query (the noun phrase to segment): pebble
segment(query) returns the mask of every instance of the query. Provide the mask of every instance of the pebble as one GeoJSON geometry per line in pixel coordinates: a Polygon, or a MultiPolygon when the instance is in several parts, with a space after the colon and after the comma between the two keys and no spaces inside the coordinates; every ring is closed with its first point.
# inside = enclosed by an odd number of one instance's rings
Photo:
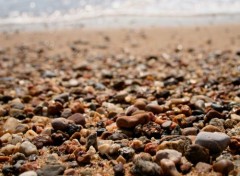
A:
{"type": "Polygon", "coordinates": [[[141,160],[138,160],[134,162],[134,166],[132,167],[131,172],[133,175],[140,176],[138,175],[145,176],[163,176],[163,173],[161,167],[155,163],[150,161],[146,161],[139,159],[141,160]]]}
{"type": "Polygon", "coordinates": [[[196,164],[199,162],[202,162],[209,163],[210,159],[209,151],[208,149],[197,144],[192,144],[194,145],[190,145],[188,149],[186,150],[185,155],[186,159],[191,162],[191,163],[196,164]]]}
{"type": "Polygon", "coordinates": [[[194,127],[188,127],[181,130],[182,135],[186,136],[193,135],[197,135],[198,131],[199,131],[198,128],[194,127]]]}
{"type": "Polygon", "coordinates": [[[67,119],[63,118],[55,118],[57,119],[53,119],[51,123],[52,126],[54,130],[66,131],[68,129],[69,125],[69,121],[67,119]]]}
{"type": "Polygon", "coordinates": [[[163,150],[159,150],[156,154],[155,158],[155,162],[160,163],[162,159],[168,159],[172,161],[176,164],[179,164],[181,161],[182,155],[183,154],[175,150],[169,149],[165,149],[163,150]]]}
{"type": "Polygon", "coordinates": [[[16,119],[12,117],[9,117],[3,125],[3,129],[6,131],[11,132],[9,133],[14,133],[16,129],[17,126],[20,125],[20,122],[16,119]]]}
{"type": "Polygon", "coordinates": [[[183,154],[184,154],[190,144],[191,144],[191,140],[188,137],[188,140],[180,139],[172,141],[163,141],[159,146],[158,144],[157,150],[169,149],[173,149],[183,154]]]}
{"type": "Polygon", "coordinates": [[[108,154],[110,150],[110,144],[101,144],[103,145],[99,145],[98,148],[99,153],[102,155],[108,154]]]}
{"type": "Polygon", "coordinates": [[[37,173],[34,171],[27,171],[23,173],[18,176],[37,176],[37,173]]]}
{"type": "Polygon", "coordinates": [[[150,121],[151,119],[151,114],[149,113],[140,113],[142,114],[138,114],[131,116],[121,116],[117,118],[116,123],[119,128],[133,128],[138,125],[140,124],[144,124],[150,121]]]}
{"type": "Polygon", "coordinates": [[[5,145],[7,146],[1,147],[0,152],[4,154],[4,155],[8,155],[7,156],[12,154],[16,152],[17,152],[17,146],[15,145],[9,144],[5,145]]]}
{"type": "Polygon", "coordinates": [[[97,133],[94,133],[90,134],[87,138],[86,148],[87,150],[91,147],[89,146],[93,146],[96,150],[98,150],[97,135],[97,133]]]}
{"type": "Polygon", "coordinates": [[[52,175],[50,176],[58,175],[62,175],[64,172],[66,168],[65,166],[59,164],[56,164],[52,165],[46,165],[41,168],[38,170],[37,171],[37,175],[40,176],[45,176],[50,175],[48,176],[52,175]]]}
{"type": "Polygon", "coordinates": [[[213,133],[209,132],[201,132],[197,135],[195,143],[200,145],[208,149],[209,149],[210,154],[218,154],[222,152],[228,146],[230,142],[230,137],[224,133],[216,132],[213,133]]]}
{"type": "Polygon", "coordinates": [[[76,113],[74,114],[69,117],[68,116],[68,120],[72,120],[73,121],[77,124],[84,126],[85,126],[86,122],[85,118],[82,114],[78,113],[76,113]]]}
{"type": "Polygon", "coordinates": [[[228,173],[234,169],[234,165],[232,161],[225,159],[221,159],[223,160],[217,161],[217,162],[213,164],[213,169],[215,172],[219,172],[223,174],[224,175],[228,175],[228,173]]]}
{"type": "Polygon", "coordinates": [[[84,113],[85,111],[84,107],[82,103],[78,101],[74,102],[73,103],[69,105],[70,110],[71,108],[72,113],[84,113]]]}
{"type": "Polygon", "coordinates": [[[235,114],[231,114],[231,119],[235,121],[240,122],[240,115],[235,114]]]}
{"type": "Polygon", "coordinates": [[[208,122],[212,119],[214,118],[223,119],[225,118],[225,116],[217,111],[213,110],[211,110],[205,115],[204,119],[207,123],[208,122]]]}
{"type": "Polygon", "coordinates": [[[118,163],[120,164],[116,164],[113,168],[114,172],[114,176],[124,176],[125,174],[125,172],[124,167],[122,163],[118,163]]]}
{"type": "Polygon", "coordinates": [[[37,147],[35,145],[28,141],[24,141],[20,146],[19,152],[20,152],[26,155],[26,156],[30,156],[32,154],[37,154],[38,152],[37,147]]]}
{"type": "Polygon", "coordinates": [[[195,169],[197,172],[202,174],[205,173],[205,174],[211,172],[212,168],[212,165],[202,162],[198,162],[195,167],[195,169]]]}
{"type": "Polygon", "coordinates": [[[172,160],[168,159],[163,159],[160,161],[160,165],[163,171],[164,175],[174,176],[178,176],[182,175],[177,171],[175,164],[172,160]]]}
{"type": "Polygon", "coordinates": [[[129,147],[124,147],[120,149],[119,150],[120,155],[121,155],[127,160],[129,160],[134,156],[135,152],[133,148],[129,147]]]}
{"type": "Polygon", "coordinates": [[[166,108],[163,107],[165,106],[161,106],[156,104],[150,103],[152,104],[149,104],[145,107],[146,111],[149,111],[155,114],[159,114],[164,112],[165,110],[166,112],[166,108]]]}
{"type": "Polygon", "coordinates": [[[240,136],[232,136],[230,142],[229,146],[230,150],[234,153],[240,153],[240,136]]]}
{"type": "Polygon", "coordinates": [[[212,125],[209,125],[205,126],[205,127],[201,129],[201,131],[208,132],[221,132],[221,130],[217,127],[212,125]]]}
{"type": "Polygon", "coordinates": [[[76,160],[79,165],[83,165],[88,164],[91,162],[91,155],[83,151],[79,151],[78,153],[77,151],[75,155],[76,159],[76,160]]]}

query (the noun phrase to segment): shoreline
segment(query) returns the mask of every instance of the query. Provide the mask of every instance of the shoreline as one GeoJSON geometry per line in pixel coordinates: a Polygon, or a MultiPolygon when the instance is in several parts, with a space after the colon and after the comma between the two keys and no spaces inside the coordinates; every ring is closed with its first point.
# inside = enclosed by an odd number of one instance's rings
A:
{"type": "Polygon", "coordinates": [[[222,25],[227,24],[238,24],[240,20],[240,14],[220,14],[216,15],[211,15],[177,16],[150,16],[128,15],[106,16],[102,16],[90,18],[80,19],[71,21],[57,22],[35,22],[20,24],[22,23],[12,23],[0,24],[0,32],[28,31],[46,31],[57,30],[86,28],[88,29],[121,28],[137,28],[142,27],[146,28],[147,27],[162,27],[195,26],[222,25]]]}

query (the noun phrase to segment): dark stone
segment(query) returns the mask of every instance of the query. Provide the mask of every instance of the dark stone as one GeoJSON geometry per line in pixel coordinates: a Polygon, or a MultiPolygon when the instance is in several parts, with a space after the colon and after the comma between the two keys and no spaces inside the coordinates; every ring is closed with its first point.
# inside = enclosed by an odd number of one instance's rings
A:
{"type": "Polygon", "coordinates": [[[199,162],[203,162],[208,163],[210,159],[209,150],[206,148],[196,144],[192,145],[190,145],[187,149],[185,153],[185,158],[186,156],[187,160],[194,164],[197,164],[199,162]]]}
{"type": "Polygon", "coordinates": [[[89,146],[93,146],[96,150],[98,150],[97,135],[97,133],[93,133],[89,135],[87,139],[86,148],[88,149],[91,147],[89,146]]]}

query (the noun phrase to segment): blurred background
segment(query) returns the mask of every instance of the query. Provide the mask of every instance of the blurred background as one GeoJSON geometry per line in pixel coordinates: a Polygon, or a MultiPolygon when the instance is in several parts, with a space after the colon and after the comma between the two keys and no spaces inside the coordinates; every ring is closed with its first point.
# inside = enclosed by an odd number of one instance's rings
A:
{"type": "Polygon", "coordinates": [[[36,25],[45,24],[52,26],[58,25],[63,26],[73,26],[90,25],[112,24],[118,18],[125,22],[132,23],[135,21],[143,23],[147,23],[154,24],[159,21],[168,25],[169,19],[174,20],[181,18],[189,19],[189,17],[208,18],[215,18],[219,16],[226,21],[239,20],[238,14],[240,14],[240,0],[40,0],[0,0],[0,27],[3,27],[17,25],[23,26],[35,24],[36,25]]]}

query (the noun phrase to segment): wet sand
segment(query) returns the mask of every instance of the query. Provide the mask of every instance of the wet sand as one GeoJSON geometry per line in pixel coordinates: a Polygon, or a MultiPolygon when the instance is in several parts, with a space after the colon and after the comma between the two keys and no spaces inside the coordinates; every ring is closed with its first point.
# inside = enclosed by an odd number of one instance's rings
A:
{"type": "Polygon", "coordinates": [[[206,175],[227,174],[238,175],[240,171],[239,161],[240,135],[240,94],[239,90],[240,80],[240,25],[229,24],[227,25],[209,25],[178,27],[158,27],[95,29],[79,29],[30,32],[0,33],[0,40],[0,146],[0,168],[2,173],[6,175],[18,174],[31,170],[39,175],[53,174],[78,175],[144,175],[195,175],[202,174],[206,175]]]}

